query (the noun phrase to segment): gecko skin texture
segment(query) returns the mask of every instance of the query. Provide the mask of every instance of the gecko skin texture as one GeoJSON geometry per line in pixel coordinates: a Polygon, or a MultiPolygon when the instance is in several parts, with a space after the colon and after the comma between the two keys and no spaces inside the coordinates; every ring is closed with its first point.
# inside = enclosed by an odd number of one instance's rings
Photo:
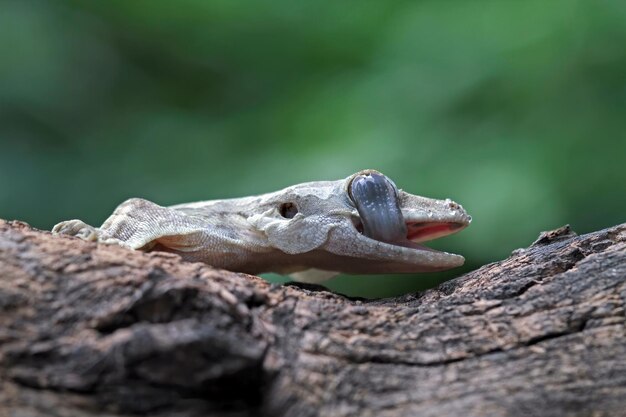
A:
{"type": "Polygon", "coordinates": [[[460,205],[448,199],[440,200],[413,195],[397,188],[391,180],[375,170],[363,170],[341,180],[302,183],[272,193],[242,198],[196,202],[164,207],[140,198],[133,198],[121,203],[98,229],[78,220],[63,221],[53,228],[53,233],[77,236],[83,239],[147,251],[159,250],[179,254],[184,260],[203,262],[216,267],[253,274],[272,272],[291,275],[295,281],[320,282],[338,273],[361,274],[406,273],[438,271],[460,266],[465,261],[462,256],[430,249],[419,243],[454,233],[469,225],[471,218],[460,205]]]}

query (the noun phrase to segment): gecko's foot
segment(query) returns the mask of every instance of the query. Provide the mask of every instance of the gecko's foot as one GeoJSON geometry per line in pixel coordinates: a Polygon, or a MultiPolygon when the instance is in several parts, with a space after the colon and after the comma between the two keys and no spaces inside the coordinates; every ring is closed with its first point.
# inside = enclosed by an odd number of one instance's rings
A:
{"type": "Polygon", "coordinates": [[[75,220],[70,220],[61,222],[55,225],[52,230],[52,234],[62,234],[79,237],[80,238],[87,241],[98,241],[98,230],[92,226],[89,225],[78,219],[73,219],[75,220]]]}

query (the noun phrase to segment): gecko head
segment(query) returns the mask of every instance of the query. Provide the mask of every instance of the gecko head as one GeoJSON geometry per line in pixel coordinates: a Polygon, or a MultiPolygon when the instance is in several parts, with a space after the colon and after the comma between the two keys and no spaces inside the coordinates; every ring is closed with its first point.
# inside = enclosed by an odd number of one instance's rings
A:
{"type": "Polygon", "coordinates": [[[397,188],[394,182],[378,171],[365,169],[343,180],[304,183],[264,196],[261,210],[248,219],[257,229],[265,234],[271,246],[294,257],[281,268],[275,268],[274,273],[310,268],[324,269],[346,273],[406,273],[444,270],[462,265],[465,260],[462,256],[430,249],[421,243],[457,232],[468,226],[472,219],[460,205],[448,199],[440,200],[413,195],[397,188]]]}
{"type": "MultiPolygon", "coordinates": [[[[364,170],[353,175],[347,179],[345,184],[346,192],[358,213],[351,218],[354,227],[359,234],[353,236],[356,255],[360,252],[367,253],[366,257],[358,265],[364,265],[371,270],[383,273],[422,272],[444,270],[460,266],[465,262],[462,256],[436,250],[426,247],[422,243],[458,232],[470,224],[471,218],[461,205],[449,199],[441,200],[414,195],[397,188],[393,181],[378,171],[372,170],[364,170]]],[[[334,247],[340,244],[342,238],[336,238],[330,246],[335,251],[347,250],[334,247]]],[[[360,267],[354,267],[360,271],[360,267]]]]}

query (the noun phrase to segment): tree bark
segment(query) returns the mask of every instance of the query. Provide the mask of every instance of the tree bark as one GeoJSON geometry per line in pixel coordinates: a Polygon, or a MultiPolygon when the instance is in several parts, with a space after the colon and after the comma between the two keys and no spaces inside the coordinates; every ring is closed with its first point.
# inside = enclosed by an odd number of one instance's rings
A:
{"type": "Polygon", "coordinates": [[[34,230],[24,223],[0,221],[0,416],[122,416],[142,414],[153,416],[422,416],[626,416],[626,224],[578,237],[566,228],[544,233],[533,245],[500,262],[494,263],[421,293],[376,300],[353,299],[316,288],[271,284],[257,277],[218,270],[204,264],[184,262],[172,254],[139,252],[34,230]]]}

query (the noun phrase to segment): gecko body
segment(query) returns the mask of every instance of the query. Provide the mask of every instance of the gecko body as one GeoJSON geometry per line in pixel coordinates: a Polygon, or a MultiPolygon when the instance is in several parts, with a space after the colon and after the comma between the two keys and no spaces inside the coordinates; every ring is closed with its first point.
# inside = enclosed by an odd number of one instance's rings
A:
{"type": "Polygon", "coordinates": [[[135,198],[124,201],[98,229],[79,220],[63,221],[53,228],[54,233],[73,235],[88,240],[120,245],[128,248],[147,251],[159,250],[176,253],[187,261],[198,261],[229,270],[254,274],[273,272],[291,275],[294,280],[305,282],[320,282],[338,273],[363,274],[427,272],[447,269],[463,265],[463,256],[434,250],[423,246],[422,242],[454,233],[469,225],[471,218],[460,205],[450,200],[437,200],[411,194],[397,188],[391,180],[376,170],[363,170],[341,180],[312,182],[295,185],[276,192],[250,197],[197,202],[164,207],[143,199],[135,198]]]}

